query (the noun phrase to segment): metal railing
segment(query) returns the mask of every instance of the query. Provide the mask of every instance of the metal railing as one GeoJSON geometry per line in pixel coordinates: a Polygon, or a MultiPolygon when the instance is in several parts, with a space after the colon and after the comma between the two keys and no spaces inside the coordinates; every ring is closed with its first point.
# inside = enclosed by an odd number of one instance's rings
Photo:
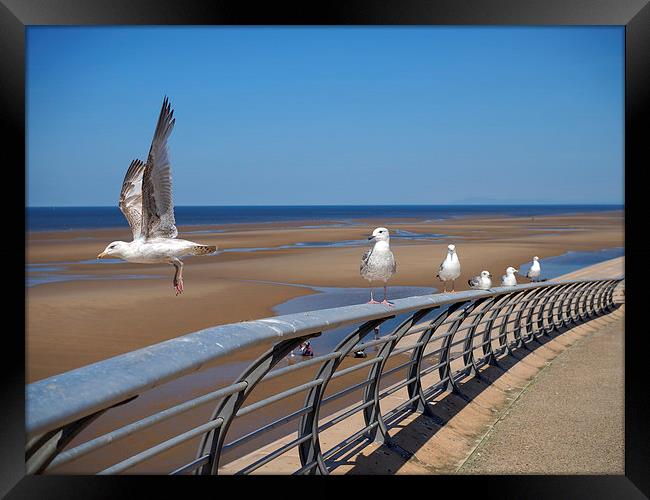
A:
{"type": "Polygon", "coordinates": [[[391,425],[404,412],[430,413],[430,400],[448,391],[460,393],[459,381],[479,375],[483,365],[499,365],[499,360],[562,329],[611,311],[617,307],[614,291],[624,284],[622,279],[543,282],[487,290],[437,294],[395,300],[394,307],[365,304],[307,312],[209,328],[45,379],[27,386],[27,469],[29,473],[49,472],[90,453],[204,405],[215,405],[210,417],[186,430],[175,424],[173,435],[98,472],[105,475],[124,472],[188,441],[200,439],[195,457],[170,472],[174,474],[218,474],[223,456],[281,427],[291,425],[296,435],[270,441],[280,444],[271,452],[256,455],[234,473],[252,473],[297,447],[301,464],[294,473],[329,473],[333,459],[352,443],[367,440],[382,442],[388,439],[391,425]],[[73,440],[96,419],[117,406],[125,405],[156,387],[184,376],[250,347],[266,345],[270,348],[246,367],[238,378],[228,385],[161,410],[71,447],[73,440]],[[294,411],[287,405],[287,413],[229,440],[229,431],[234,421],[270,406],[283,403],[302,394],[305,400],[294,411]],[[335,349],[302,362],[277,368],[306,338],[339,334],[335,349]],[[251,394],[262,382],[296,380],[287,375],[299,371],[304,375],[296,386],[272,391],[270,396],[252,402],[251,394]],[[355,417],[359,428],[324,451],[321,438],[328,430],[355,417]],[[384,403],[394,394],[403,394],[401,402],[388,409],[384,403]],[[347,399],[353,402],[328,413],[327,408],[347,399]],[[382,335],[377,332],[391,322],[397,324],[382,335]],[[338,379],[349,381],[349,385],[334,387],[338,379]]]}

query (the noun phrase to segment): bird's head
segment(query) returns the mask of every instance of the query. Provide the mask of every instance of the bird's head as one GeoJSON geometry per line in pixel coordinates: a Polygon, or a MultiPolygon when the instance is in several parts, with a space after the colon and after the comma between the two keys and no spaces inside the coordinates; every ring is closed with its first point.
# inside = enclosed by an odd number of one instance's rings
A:
{"type": "Polygon", "coordinates": [[[481,277],[486,278],[491,278],[492,276],[487,270],[483,270],[481,273],[481,277]]]}
{"type": "Polygon", "coordinates": [[[534,261],[538,261],[539,259],[539,257],[538,256],[534,256],[533,259],[534,261]]]}
{"type": "Polygon", "coordinates": [[[372,234],[368,239],[369,240],[374,242],[381,241],[389,241],[389,230],[383,227],[379,227],[374,230],[372,234]]]}
{"type": "Polygon", "coordinates": [[[456,248],[454,244],[449,244],[448,247],[448,251],[452,253],[455,252],[455,248],[456,248]]]}
{"type": "Polygon", "coordinates": [[[506,270],[506,274],[510,275],[511,274],[517,273],[520,272],[516,269],[512,267],[508,267],[506,270]]]}
{"type": "Polygon", "coordinates": [[[127,243],[122,241],[114,241],[107,246],[104,251],[100,253],[97,257],[99,259],[113,257],[121,258],[126,247],[127,243]]]}

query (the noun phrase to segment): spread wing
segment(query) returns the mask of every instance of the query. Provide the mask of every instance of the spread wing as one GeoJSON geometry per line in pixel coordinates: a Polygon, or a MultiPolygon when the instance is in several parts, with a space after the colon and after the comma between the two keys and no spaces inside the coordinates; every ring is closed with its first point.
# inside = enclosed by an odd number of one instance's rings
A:
{"type": "Polygon", "coordinates": [[[165,97],[160,114],[144,171],[142,183],[142,204],[143,208],[142,215],[142,233],[145,238],[154,238],[158,237],[175,238],[178,233],[175,223],[174,210],[172,195],[172,185],[171,166],[168,151],[167,142],[175,123],[172,110],[167,98],[165,97]]]}
{"type": "Polygon", "coordinates": [[[118,205],[128,222],[133,234],[134,239],[140,237],[142,226],[142,181],[145,165],[141,160],[136,159],[132,161],[126,173],[121,190],[118,205]]]}
{"type": "Polygon", "coordinates": [[[367,249],[362,256],[360,268],[360,273],[362,274],[367,270],[368,262],[374,248],[374,247],[367,249]]]}

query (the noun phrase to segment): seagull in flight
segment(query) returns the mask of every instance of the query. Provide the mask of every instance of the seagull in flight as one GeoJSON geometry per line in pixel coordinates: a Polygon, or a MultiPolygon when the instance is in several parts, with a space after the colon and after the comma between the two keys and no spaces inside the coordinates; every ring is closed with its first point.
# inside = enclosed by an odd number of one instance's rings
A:
{"type": "MultiPolygon", "coordinates": [[[[390,238],[388,228],[380,227],[374,230],[368,240],[375,242],[374,246],[366,251],[363,255],[360,270],[360,275],[371,283],[374,281],[384,281],[384,300],[380,303],[387,306],[394,306],[387,299],[387,282],[396,271],[396,264],[394,256],[390,249],[389,242],[390,238]]],[[[369,304],[379,304],[380,302],[375,301],[373,295],[374,286],[370,292],[370,299],[369,304]]]]}
{"type": "Polygon", "coordinates": [[[165,96],[158,120],[146,163],[138,159],[132,161],[125,175],[118,205],[127,220],[133,234],[133,242],[113,241],[96,257],[100,259],[110,257],[120,258],[129,262],[153,264],[167,263],[175,267],[173,286],[177,296],[184,291],[183,275],[183,263],[180,258],[187,255],[207,255],[216,251],[218,247],[211,245],[204,245],[186,240],[176,238],[178,233],[175,223],[172,189],[171,165],[169,157],[167,142],[175,123],[170,103],[165,96]]]}

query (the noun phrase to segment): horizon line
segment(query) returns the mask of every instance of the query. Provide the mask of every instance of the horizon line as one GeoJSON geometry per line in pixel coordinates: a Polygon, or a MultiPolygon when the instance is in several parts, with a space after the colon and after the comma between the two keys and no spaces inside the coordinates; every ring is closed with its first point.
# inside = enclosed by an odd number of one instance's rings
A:
{"type": "MultiPolygon", "coordinates": [[[[449,203],[405,203],[383,204],[293,204],[286,205],[284,204],[226,204],[222,205],[184,204],[175,205],[175,207],[320,207],[384,207],[407,206],[420,206],[424,207],[429,206],[595,206],[625,206],[624,202],[620,203],[614,202],[591,202],[571,203],[567,202],[547,203],[497,203],[493,202],[479,203],[468,203],[453,202],[449,203]]],[[[119,208],[118,205],[26,205],[25,208],[119,208]]]]}

